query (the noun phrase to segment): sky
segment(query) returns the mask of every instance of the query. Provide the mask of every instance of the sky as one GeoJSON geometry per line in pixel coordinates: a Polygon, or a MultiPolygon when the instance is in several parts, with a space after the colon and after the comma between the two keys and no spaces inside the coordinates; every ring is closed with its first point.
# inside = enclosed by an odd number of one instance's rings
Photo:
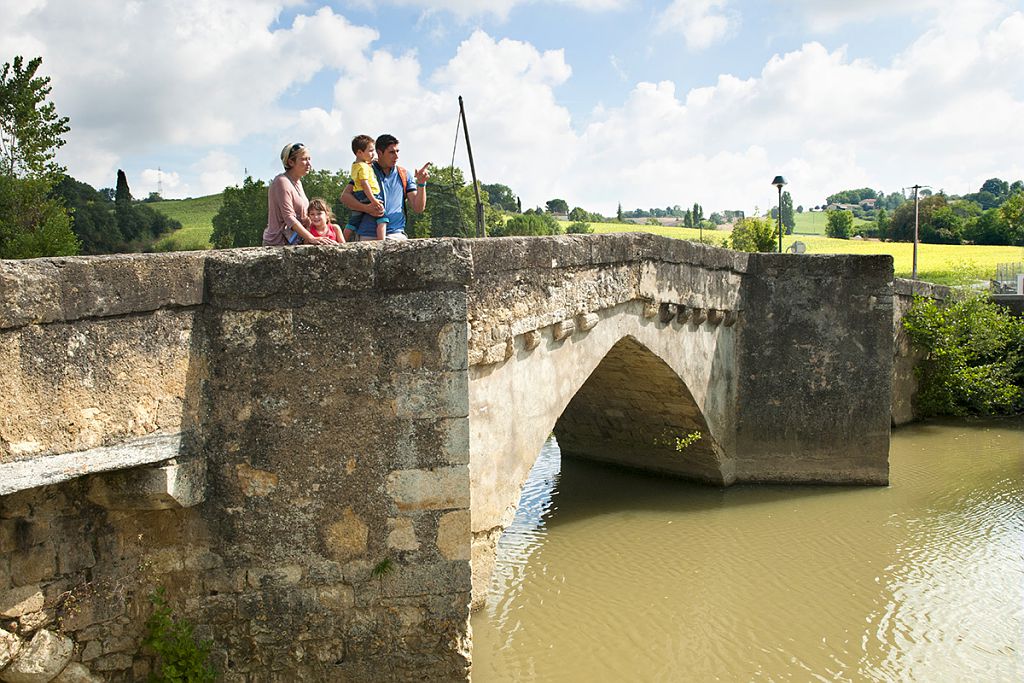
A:
{"type": "Polygon", "coordinates": [[[280,171],[279,152],[286,143],[306,143],[316,168],[349,169],[351,137],[390,132],[400,139],[401,165],[416,169],[427,162],[470,170],[465,141],[456,138],[459,95],[464,99],[477,175],[483,183],[506,183],[528,208],[556,197],[595,212],[701,203],[705,211],[768,209],[778,201],[772,178],[785,175],[795,205],[816,206],[837,190],[869,186],[889,193],[917,183],[956,195],[974,191],[988,178],[1024,179],[1024,0],[781,0],[338,0],[334,2],[283,0],[0,0],[0,61],[41,55],[59,114],[70,117],[71,130],[57,157],[71,175],[96,187],[114,187],[118,168],[124,170],[135,198],[161,188],[165,198],[205,196],[242,182],[246,174],[268,181],[280,171]]]}

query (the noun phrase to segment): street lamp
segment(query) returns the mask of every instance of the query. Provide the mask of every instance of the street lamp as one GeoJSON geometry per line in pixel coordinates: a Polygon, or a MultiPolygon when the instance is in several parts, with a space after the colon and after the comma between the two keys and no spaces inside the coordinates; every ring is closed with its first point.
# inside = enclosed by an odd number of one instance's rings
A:
{"type": "Polygon", "coordinates": [[[783,231],[782,218],[782,205],[781,198],[783,186],[787,184],[786,181],[780,174],[773,179],[772,184],[778,188],[779,203],[778,204],[778,220],[779,242],[779,253],[783,253],[782,240],[783,231]]]}

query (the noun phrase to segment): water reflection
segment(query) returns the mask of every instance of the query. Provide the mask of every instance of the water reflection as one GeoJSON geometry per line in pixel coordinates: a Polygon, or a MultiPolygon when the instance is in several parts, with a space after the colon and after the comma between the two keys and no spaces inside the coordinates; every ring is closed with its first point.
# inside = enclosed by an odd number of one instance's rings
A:
{"type": "Polygon", "coordinates": [[[886,488],[749,486],[715,489],[573,461],[560,462],[556,443],[548,442],[528,483],[517,518],[501,541],[494,584],[485,608],[474,617],[474,681],[608,681],[773,680],[872,681],[1021,680],[1024,676],[1024,555],[1024,421],[918,426],[895,431],[891,453],[892,485],[886,488]]]}

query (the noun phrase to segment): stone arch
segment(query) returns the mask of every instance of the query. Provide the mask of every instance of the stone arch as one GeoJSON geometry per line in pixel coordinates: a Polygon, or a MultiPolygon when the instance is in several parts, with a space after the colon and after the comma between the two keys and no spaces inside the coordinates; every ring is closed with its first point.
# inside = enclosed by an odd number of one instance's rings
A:
{"type": "Polygon", "coordinates": [[[700,407],[683,380],[666,362],[631,335],[626,335],[611,348],[571,399],[553,428],[563,455],[586,458],[721,485],[726,483],[722,465],[722,451],[710,429],[700,407]],[[681,450],[676,447],[676,438],[698,433],[699,439],[681,450]]]}

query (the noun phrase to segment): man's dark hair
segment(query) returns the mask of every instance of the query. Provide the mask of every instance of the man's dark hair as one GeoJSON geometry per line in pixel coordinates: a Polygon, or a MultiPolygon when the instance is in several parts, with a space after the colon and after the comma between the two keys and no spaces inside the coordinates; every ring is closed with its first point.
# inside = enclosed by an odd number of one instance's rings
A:
{"type": "Polygon", "coordinates": [[[390,134],[381,134],[376,140],[375,144],[376,150],[380,153],[387,149],[390,145],[398,144],[399,140],[394,136],[390,134]]]}
{"type": "Polygon", "coordinates": [[[374,142],[373,138],[367,135],[357,135],[352,140],[351,146],[353,154],[359,151],[366,149],[368,145],[373,144],[374,142]]]}

